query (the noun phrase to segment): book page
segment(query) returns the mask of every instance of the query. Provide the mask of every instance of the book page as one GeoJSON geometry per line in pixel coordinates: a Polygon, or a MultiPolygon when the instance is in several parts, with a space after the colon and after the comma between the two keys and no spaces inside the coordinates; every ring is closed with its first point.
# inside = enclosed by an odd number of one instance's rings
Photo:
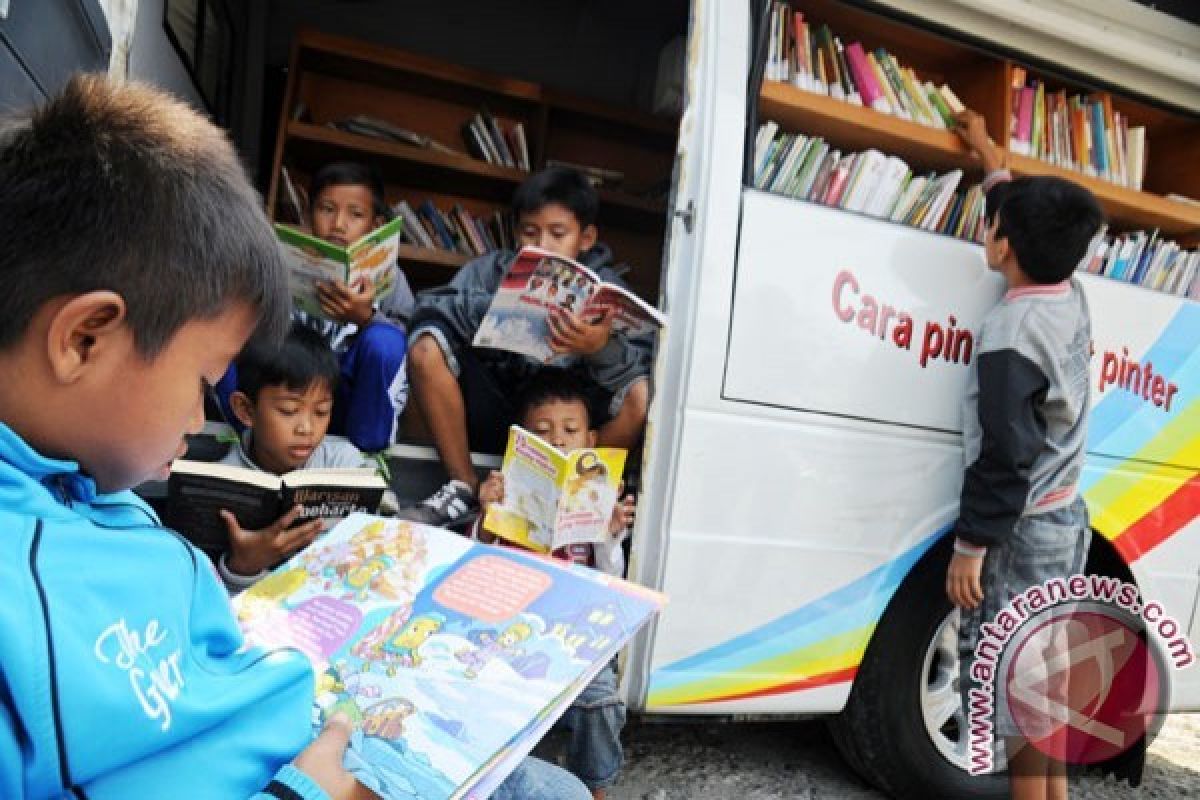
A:
{"type": "Polygon", "coordinates": [[[346,281],[349,285],[362,278],[369,279],[374,287],[374,295],[376,299],[387,295],[393,288],[396,263],[404,222],[402,217],[397,217],[368,234],[348,248],[349,262],[346,281]]]}
{"type": "Polygon", "coordinates": [[[276,224],[275,231],[284,249],[289,267],[289,286],[295,307],[313,316],[324,318],[316,293],[315,284],[322,281],[345,280],[348,274],[349,257],[346,250],[316,237],[289,227],[276,224]]]}
{"type": "Polygon", "coordinates": [[[570,453],[560,481],[560,498],[556,517],[553,550],[572,544],[602,541],[608,534],[608,527],[615,504],[627,451],[614,448],[578,449],[570,453]]]}
{"type": "Polygon", "coordinates": [[[632,336],[641,336],[653,334],[665,324],[665,316],[639,298],[614,285],[605,283],[596,291],[587,304],[586,308],[589,313],[594,312],[610,311],[613,315],[613,330],[632,336]]]}
{"type": "Polygon", "coordinates": [[[515,425],[510,427],[510,433],[501,470],[505,480],[505,497],[504,504],[490,507],[482,525],[487,531],[528,549],[545,553],[552,549],[559,493],[565,460],[562,454],[539,437],[515,425]]]}
{"type": "Polygon", "coordinates": [[[364,785],[387,800],[416,797],[439,800],[462,797],[479,781],[498,782],[518,762],[506,756],[530,744],[529,737],[555,718],[583,686],[582,678],[609,660],[665,601],[661,596],[581,568],[570,567],[520,551],[477,544],[450,531],[355,514],[269,576],[234,599],[235,612],[250,644],[259,647],[295,647],[309,655],[317,675],[314,731],[335,713],[347,713],[356,726],[344,763],[364,785]]]}
{"type": "Polygon", "coordinates": [[[498,348],[524,354],[544,364],[557,360],[550,346],[549,310],[556,308],[572,313],[578,312],[586,306],[599,282],[594,273],[582,265],[539,249],[526,247],[522,249],[510,267],[473,341],[474,346],[498,348]]]}

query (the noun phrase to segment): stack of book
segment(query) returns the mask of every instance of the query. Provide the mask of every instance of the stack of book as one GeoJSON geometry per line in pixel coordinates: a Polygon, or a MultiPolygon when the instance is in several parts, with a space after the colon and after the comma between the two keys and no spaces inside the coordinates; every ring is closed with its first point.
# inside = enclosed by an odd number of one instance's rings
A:
{"type": "Polygon", "coordinates": [[[402,200],[394,205],[392,209],[395,215],[404,219],[403,235],[408,242],[418,247],[459,253],[469,256],[479,256],[498,249],[514,249],[514,239],[510,215],[500,211],[493,212],[491,216],[474,217],[461,204],[456,204],[447,212],[436,207],[431,200],[427,199],[414,209],[408,202],[402,200]]]}
{"type": "Polygon", "coordinates": [[[507,125],[490,114],[485,108],[462,125],[462,134],[468,150],[472,156],[489,164],[517,169],[527,172],[531,171],[531,163],[524,125],[519,122],[507,125]]]}
{"type": "Polygon", "coordinates": [[[793,10],[786,0],[774,0],[770,23],[770,34],[765,76],[767,80],[779,81],[939,129],[948,129],[954,126],[954,114],[963,110],[963,105],[949,87],[922,80],[913,70],[900,64],[895,57],[881,47],[869,52],[859,41],[846,44],[825,25],[814,28],[801,12],[793,10]]]}
{"type": "Polygon", "coordinates": [[[984,200],[982,189],[978,185],[960,190],[963,173],[958,169],[942,175],[934,173],[917,176],[903,160],[872,149],[858,153],[843,153],[821,138],[782,132],[773,120],[760,126],[756,141],[754,185],[760,189],[894,221],[976,242],[982,241],[985,225],[983,220],[984,200]]]}
{"type": "Polygon", "coordinates": [[[1127,116],[1113,109],[1111,98],[1106,94],[1090,97],[1078,95],[1068,97],[1066,90],[1050,91],[1041,80],[1027,77],[1024,68],[1014,67],[1012,77],[1012,112],[1010,120],[1010,150],[1014,152],[1137,190],[1141,190],[1146,166],[1147,153],[1146,132],[1144,126],[1131,126],[1127,116]]]}
{"type": "Polygon", "coordinates": [[[433,138],[371,116],[361,114],[328,123],[329,127],[358,135],[400,143],[453,155],[463,156],[465,154],[442,143],[433,138]]]}
{"type": "Polygon", "coordinates": [[[1148,234],[1144,231],[1109,236],[1105,230],[1094,239],[1087,255],[1080,263],[1079,270],[1116,279],[1179,296],[1200,300],[1200,250],[1185,251],[1174,241],[1160,239],[1156,230],[1148,234]]]}

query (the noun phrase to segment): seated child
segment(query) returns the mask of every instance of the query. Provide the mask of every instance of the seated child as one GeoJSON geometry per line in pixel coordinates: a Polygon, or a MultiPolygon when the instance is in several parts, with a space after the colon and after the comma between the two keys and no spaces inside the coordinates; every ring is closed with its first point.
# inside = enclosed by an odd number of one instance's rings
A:
{"type": "MultiPolygon", "coordinates": [[[[381,451],[394,442],[400,413],[407,403],[408,387],[405,364],[407,345],[405,327],[413,309],[413,296],[403,271],[398,266],[394,268],[392,290],[375,303],[370,282],[357,281],[349,286],[340,281],[318,284],[317,294],[327,319],[311,317],[297,310],[293,315],[321,333],[337,353],[341,373],[330,428],[367,453],[381,451]]],[[[383,182],[377,171],[359,163],[345,162],[324,165],[312,178],[310,220],[313,235],[342,247],[353,243],[392,218],[385,200],[383,182]]],[[[230,371],[217,387],[223,409],[230,418],[229,396],[237,384],[236,372],[230,371]]]]}
{"type": "MultiPolygon", "coordinates": [[[[0,797],[37,800],[70,796],[104,800],[173,796],[204,800],[256,797],[292,800],[366,800],[372,797],[341,765],[352,726],[338,714],[314,742],[311,728],[314,682],[310,662],[297,651],[247,649],[215,572],[198,551],[168,529],[129,487],[167,475],[170,462],[185,452],[184,434],[202,429],[204,389],[220,377],[255,329],[266,340],[282,337],[288,318],[287,269],[259,201],[226,137],[201,115],[157,89],[78,75],[42,108],[9,116],[0,122],[0,270],[7,290],[0,295],[0,507],[0,587],[0,797]]],[[[585,787],[564,771],[528,758],[492,798],[587,798],[585,787]]]]}
{"type": "MultiPolygon", "coordinates": [[[[373,465],[351,442],[339,436],[327,435],[339,374],[338,361],[319,333],[299,323],[295,323],[280,348],[253,343],[236,359],[238,388],[230,397],[231,410],[245,427],[241,444],[234,446],[221,462],[282,475],[295,469],[354,468],[373,465]]],[[[234,591],[244,589],[266,576],[266,571],[309,544],[323,530],[319,519],[292,526],[300,509],[296,506],[264,530],[243,530],[232,512],[221,512],[230,536],[230,551],[218,560],[218,570],[227,587],[234,591]]]]}
{"type": "MultiPolygon", "coordinates": [[[[594,798],[603,800],[607,788],[615,784],[623,762],[623,754],[619,737],[625,718],[625,708],[617,693],[615,661],[605,667],[582,692],[563,717],[562,723],[571,730],[567,753],[567,766],[591,791],[594,798]]],[[[578,379],[560,370],[548,369],[542,371],[523,388],[516,401],[519,424],[565,452],[595,446],[598,436],[591,423],[587,398],[578,379]]],[[[554,554],[620,577],[624,571],[623,541],[634,518],[635,508],[632,496],[627,496],[615,506],[610,527],[611,538],[602,543],[572,545],[554,554]]],[[[492,472],[479,488],[479,499],[482,509],[504,500],[504,478],[500,472],[492,472]]],[[[482,542],[498,541],[484,530],[477,520],[474,533],[482,542]]]]}
{"type": "MultiPolygon", "coordinates": [[[[471,465],[470,450],[502,453],[509,420],[516,416],[510,400],[515,389],[545,366],[522,355],[471,345],[475,335],[515,254],[499,250],[468,262],[445,287],[421,293],[414,312],[410,367],[415,397],[450,480],[438,492],[400,515],[428,524],[445,525],[464,519],[476,506],[475,496],[479,481],[471,465]]],[[[552,317],[555,350],[571,357],[570,367],[606,412],[597,427],[599,443],[632,449],[643,431],[648,407],[651,339],[633,339],[612,331],[612,317],[589,318],[579,313],[559,313],[552,317]]],[[[594,188],[579,172],[555,167],[528,178],[516,191],[513,201],[518,244],[534,245],[588,265],[605,281],[619,281],[608,248],[597,243],[596,217],[599,203],[594,188]]]]}

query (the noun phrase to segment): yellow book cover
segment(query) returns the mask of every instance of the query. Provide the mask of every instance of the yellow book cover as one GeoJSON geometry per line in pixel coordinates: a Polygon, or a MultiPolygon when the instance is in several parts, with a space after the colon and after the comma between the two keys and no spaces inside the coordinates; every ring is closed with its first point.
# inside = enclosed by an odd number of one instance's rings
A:
{"type": "Polygon", "coordinates": [[[626,450],[614,448],[587,448],[564,453],[533,433],[512,425],[501,470],[505,480],[504,503],[489,508],[482,524],[486,530],[508,541],[533,551],[547,553],[572,544],[602,541],[607,534],[608,525],[615,505],[626,456],[626,450]]]}

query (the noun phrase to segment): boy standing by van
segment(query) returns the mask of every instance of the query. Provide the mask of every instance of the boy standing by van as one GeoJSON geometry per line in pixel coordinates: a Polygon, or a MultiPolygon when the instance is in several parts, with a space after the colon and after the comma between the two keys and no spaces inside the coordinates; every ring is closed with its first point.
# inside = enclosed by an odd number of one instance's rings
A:
{"type": "MultiPolygon", "coordinates": [[[[445,287],[421,293],[414,312],[410,365],[414,395],[450,479],[439,491],[415,507],[401,512],[401,516],[426,524],[445,525],[461,521],[477,507],[478,480],[470,461],[471,449],[502,453],[510,420],[516,417],[511,401],[516,389],[544,366],[522,355],[473,346],[472,341],[515,255],[501,250],[467,263],[445,287]]],[[[608,417],[599,427],[599,445],[631,448],[641,435],[647,415],[650,341],[632,339],[612,330],[613,318],[556,312],[551,318],[554,350],[571,358],[570,369],[578,373],[608,417]]],[[[517,188],[513,200],[518,245],[532,245],[586,264],[606,282],[619,282],[607,247],[597,242],[598,195],[579,171],[552,167],[530,177],[517,188]]]]}
{"type": "MultiPolygon", "coordinates": [[[[1084,460],[1089,404],[1090,316],[1081,287],[1071,276],[1104,220],[1092,193],[1066,180],[1046,177],[1011,179],[978,114],[964,112],[959,131],[989,172],[985,183],[988,226],[984,245],[988,266],[1005,277],[1008,292],[983,320],[964,405],[965,473],[945,591],[963,613],[960,631],[961,689],[965,699],[971,684],[970,669],[982,623],[990,623],[1015,595],[1048,579],[1082,572],[1090,541],[1089,515],[1077,488],[1084,460]]],[[[1031,746],[1015,723],[1007,702],[996,702],[995,735],[1005,737],[1012,795],[1017,800],[1067,797],[1066,766],[1031,746]]]]}
{"type": "MultiPolygon", "coordinates": [[[[38,800],[70,796],[104,800],[162,797],[222,800],[251,797],[311,800],[373,798],[341,765],[351,726],[339,716],[312,742],[313,670],[298,652],[245,649],[224,589],[201,554],[166,528],[128,487],[165,475],[184,450],[184,434],[203,425],[203,397],[257,328],[267,340],[282,336],[288,313],[285,271],[277,242],[230,144],[206,119],[165,94],[138,85],[115,86],[98,77],[76,77],[44,108],[0,121],[0,271],[6,288],[0,305],[0,574],[0,797],[38,800]]],[[[493,797],[586,798],[584,787],[563,771],[528,759],[493,797]]]]}

